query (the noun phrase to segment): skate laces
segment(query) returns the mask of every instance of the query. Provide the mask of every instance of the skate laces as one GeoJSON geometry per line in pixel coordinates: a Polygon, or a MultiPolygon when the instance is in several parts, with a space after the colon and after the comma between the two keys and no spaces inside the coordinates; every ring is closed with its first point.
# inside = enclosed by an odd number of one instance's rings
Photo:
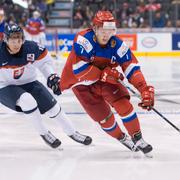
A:
{"type": "Polygon", "coordinates": [[[138,140],[135,144],[136,149],[137,147],[144,148],[149,145],[143,140],[145,139],[141,138],[142,139],[138,140]]]}
{"type": "Polygon", "coordinates": [[[120,140],[121,143],[128,146],[129,147],[133,150],[134,149],[135,151],[135,148],[136,150],[135,145],[131,139],[125,134],[123,138],[121,139],[120,140]]]}
{"type": "Polygon", "coordinates": [[[84,142],[86,138],[87,137],[83,135],[76,131],[73,135],[71,135],[72,138],[78,141],[83,142],[84,142]]]}
{"type": "Polygon", "coordinates": [[[52,144],[56,139],[56,137],[54,137],[49,131],[47,134],[43,135],[46,140],[50,143],[52,144]]]}

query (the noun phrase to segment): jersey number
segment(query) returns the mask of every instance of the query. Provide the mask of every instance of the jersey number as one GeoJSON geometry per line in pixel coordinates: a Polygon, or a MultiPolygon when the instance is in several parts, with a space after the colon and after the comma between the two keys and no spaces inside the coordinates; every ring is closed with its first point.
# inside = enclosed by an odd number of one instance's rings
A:
{"type": "Polygon", "coordinates": [[[18,79],[23,75],[24,71],[24,66],[23,68],[15,70],[14,71],[13,75],[14,79],[18,79]]]}
{"type": "Polygon", "coordinates": [[[38,43],[38,46],[39,50],[43,51],[45,48],[44,46],[38,43]]]}

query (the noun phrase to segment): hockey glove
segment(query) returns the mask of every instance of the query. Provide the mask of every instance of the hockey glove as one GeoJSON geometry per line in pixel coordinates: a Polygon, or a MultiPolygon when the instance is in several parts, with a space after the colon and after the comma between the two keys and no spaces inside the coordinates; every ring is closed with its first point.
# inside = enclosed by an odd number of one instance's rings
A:
{"type": "Polygon", "coordinates": [[[137,104],[144,109],[147,109],[148,111],[151,110],[151,109],[154,105],[154,87],[152,86],[147,86],[142,90],[141,95],[141,103],[137,104]]]}
{"type": "Polygon", "coordinates": [[[107,67],[102,71],[100,80],[104,82],[109,82],[107,83],[115,84],[120,83],[117,81],[121,80],[121,82],[124,78],[122,74],[122,73],[119,72],[115,69],[109,68],[111,67],[107,67]]]}
{"type": "Polygon", "coordinates": [[[47,86],[52,89],[54,94],[59,95],[61,94],[61,91],[59,83],[60,85],[60,77],[56,74],[52,74],[48,77],[47,82],[47,86]]]}

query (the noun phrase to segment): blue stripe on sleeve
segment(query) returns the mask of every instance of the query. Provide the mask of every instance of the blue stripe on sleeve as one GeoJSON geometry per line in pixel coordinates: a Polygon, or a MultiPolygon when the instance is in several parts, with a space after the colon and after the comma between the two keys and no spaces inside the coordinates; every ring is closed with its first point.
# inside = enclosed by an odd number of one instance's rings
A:
{"type": "Polygon", "coordinates": [[[128,78],[126,79],[130,79],[130,78],[135,71],[140,69],[140,66],[134,66],[126,77],[128,78]]]}
{"type": "Polygon", "coordinates": [[[89,64],[87,64],[89,63],[85,64],[82,66],[75,70],[73,70],[74,74],[77,74],[83,71],[89,67],[89,64]]]}

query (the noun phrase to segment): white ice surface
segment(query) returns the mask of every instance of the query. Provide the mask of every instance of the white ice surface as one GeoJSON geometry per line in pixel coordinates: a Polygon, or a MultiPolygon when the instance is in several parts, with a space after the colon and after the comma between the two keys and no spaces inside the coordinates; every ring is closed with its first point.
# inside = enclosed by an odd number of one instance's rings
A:
{"type": "MultiPolygon", "coordinates": [[[[76,143],[64,134],[54,121],[43,116],[44,122],[49,129],[62,141],[61,150],[55,150],[48,147],[41,139],[29,121],[25,119],[21,113],[15,113],[7,109],[3,106],[0,106],[0,180],[101,180],[112,180],[116,179],[129,180],[174,180],[179,179],[180,169],[180,134],[159,116],[153,112],[147,112],[142,110],[137,107],[138,99],[133,96],[132,101],[138,114],[141,124],[144,139],[153,146],[153,158],[146,158],[140,153],[132,153],[118,142],[108,136],[100,129],[98,125],[91,120],[81,107],[70,91],[68,91],[58,99],[68,116],[79,131],[89,135],[93,138],[93,144],[89,146],[84,146],[76,143]]],[[[178,68],[180,59],[164,58],[161,59],[153,58],[139,60],[143,68],[142,69],[148,81],[156,87],[158,94],[155,108],[161,112],[171,121],[180,128],[180,97],[178,93],[178,88],[180,88],[179,77],[180,72],[178,68]],[[167,102],[166,100],[171,100],[177,103],[167,102]]],[[[116,118],[121,127],[124,129],[117,113],[116,118]]]]}

